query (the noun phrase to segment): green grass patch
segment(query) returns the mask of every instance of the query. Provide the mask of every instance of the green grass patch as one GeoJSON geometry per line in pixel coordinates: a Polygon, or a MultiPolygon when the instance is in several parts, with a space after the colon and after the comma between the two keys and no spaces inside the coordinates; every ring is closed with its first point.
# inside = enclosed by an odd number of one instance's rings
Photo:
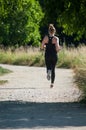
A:
{"type": "MultiPolygon", "coordinates": [[[[9,70],[2,67],[0,67],[0,76],[1,76],[8,73],[13,72],[9,70]]],[[[7,80],[0,80],[0,85],[2,85],[8,82],[7,80]]]]}
{"type": "Polygon", "coordinates": [[[9,70],[2,67],[0,67],[0,76],[8,73],[13,72],[9,70]]]}
{"type": "Polygon", "coordinates": [[[0,80],[0,85],[2,85],[8,82],[7,80],[0,80]]]}

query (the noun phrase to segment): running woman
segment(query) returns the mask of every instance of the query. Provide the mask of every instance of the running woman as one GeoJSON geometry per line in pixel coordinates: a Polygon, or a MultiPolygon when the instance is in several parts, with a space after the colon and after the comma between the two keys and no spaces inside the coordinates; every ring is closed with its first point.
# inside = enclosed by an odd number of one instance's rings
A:
{"type": "Polygon", "coordinates": [[[50,24],[48,29],[48,33],[50,33],[44,37],[42,41],[42,47],[40,48],[44,49],[45,47],[45,62],[47,70],[47,79],[50,80],[51,78],[51,83],[50,87],[52,88],[54,84],[55,76],[55,67],[58,59],[58,55],[57,54],[60,49],[61,49],[59,43],[59,39],[56,35],[55,37],[56,30],[53,24],[50,24]]]}

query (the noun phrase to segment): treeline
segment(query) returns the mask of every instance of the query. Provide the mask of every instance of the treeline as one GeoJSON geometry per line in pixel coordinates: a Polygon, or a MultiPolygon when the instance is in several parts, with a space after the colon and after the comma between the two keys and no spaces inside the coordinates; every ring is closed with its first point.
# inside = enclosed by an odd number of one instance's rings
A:
{"type": "Polygon", "coordinates": [[[39,31],[40,23],[43,17],[43,13],[40,5],[38,1],[34,0],[0,0],[0,44],[1,44],[5,46],[15,46],[29,44],[33,43],[34,45],[38,45],[41,36],[39,31]]]}
{"type": "Polygon", "coordinates": [[[57,32],[59,35],[61,42],[64,42],[65,41],[68,46],[69,43],[69,45],[73,43],[76,45],[74,46],[78,46],[79,43],[85,43],[86,45],[86,21],[85,23],[86,19],[86,0],[73,0],[75,1],[71,0],[39,0],[42,6],[43,10],[45,13],[44,20],[43,20],[45,25],[49,24],[50,23],[54,23],[55,27],[57,28],[57,32]]]}
{"type": "Polygon", "coordinates": [[[53,23],[57,29],[57,34],[59,35],[60,41],[62,44],[64,41],[68,44],[75,43],[73,44],[78,45],[79,42],[81,42],[85,43],[86,41],[86,16],[86,0],[74,0],[76,1],[68,0],[43,0],[0,0],[0,45],[9,46],[13,46],[30,45],[37,46],[40,44],[40,40],[41,40],[45,33],[47,33],[47,28],[49,23],[53,23]],[[85,39],[84,40],[84,41],[81,40],[85,39]]]}

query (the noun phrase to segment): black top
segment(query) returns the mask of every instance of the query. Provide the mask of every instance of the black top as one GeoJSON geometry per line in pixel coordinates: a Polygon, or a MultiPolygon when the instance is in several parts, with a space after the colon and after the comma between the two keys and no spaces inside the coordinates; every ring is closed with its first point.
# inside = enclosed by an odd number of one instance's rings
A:
{"type": "Polygon", "coordinates": [[[46,45],[45,55],[49,57],[53,57],[57,55],[57,53],[55,45],[56,44],[52,44],[53,35],[52,37],[48,36],[49,40],[48,43],[44,44],[46,45]]]}

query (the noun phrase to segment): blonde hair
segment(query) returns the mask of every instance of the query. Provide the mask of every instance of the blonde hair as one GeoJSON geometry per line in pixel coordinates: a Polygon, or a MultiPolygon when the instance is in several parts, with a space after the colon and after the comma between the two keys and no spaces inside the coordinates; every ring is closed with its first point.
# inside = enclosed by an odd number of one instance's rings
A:
{"type": "Polygon", "coordinates": [[[56,33],[56,30],[53,24],[49,24],[49,30],[48,28],[49,33],[54,34],[56,33]]]}

